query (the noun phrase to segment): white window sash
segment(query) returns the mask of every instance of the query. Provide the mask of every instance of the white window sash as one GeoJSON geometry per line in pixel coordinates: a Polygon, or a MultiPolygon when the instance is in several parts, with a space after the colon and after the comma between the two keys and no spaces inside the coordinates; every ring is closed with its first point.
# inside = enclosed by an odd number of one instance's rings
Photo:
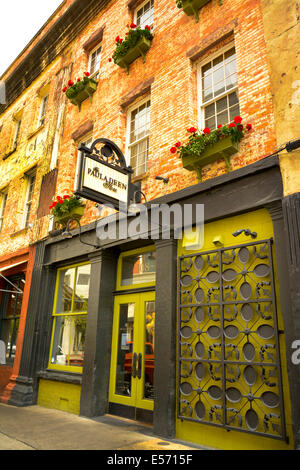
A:
{"type": "Polygon", "coordinates": [[[208,58],[198,64],[197,73],[197,87],[198,91],[197,95],[198,107],[198,128],[202,130],[205,126],[205,107],[210,105],[234,92],[238,93],[239,87],[238,89],[238,84],[235,86],[221,93],[217,96],[211,99],[204,102],[202,98],[203,93],[202,78],[202,68],[206,65],[211,62],[216,58],[224,54],[229,50],[236,46],[234,43],[231,43],[217,51],[208,58]]]}
{"type": "Polygon", "coordinates": [[[102,42],[95,47],[95,48],[90,51],[89,55],[88,70],[90,74],[90,78],[94,78],[99,74],[100,68],[101,57],[102,49],[102,42]],[[100,48],[100,52],[96,55],[95,61],[96,59],[96,65],[98,64],[97,68],[93,71],[91,70],[93,57],[93,54],[99,50],[100,48]]]}
{"type": "Polygon", "coordinates": [[[30,213],[33,197],[34,188],[35,182],[35,173],[31,175],[26,175],[26,189],[25,202],[23,211],[22,224],[22,229],[26,228],[27,224],[28,214],[30,213]],[[30,196],[31,187],[33,183],[32,192],[30,196]]]}
{"type": "Polygon", "coordinates": [[[130,142],[131,124],[132,113],[141,106],[149,101],[150,101],[150,113],[151,111],[151,98],[148,94],[148,96],[134,105],[129,108],[127,112],[127,116],[126,137],[126,141],[125,158],[127,166],[130,165],[131,153],[131,151],[132,147],[149,138],[150,134],[150,122],[149,125],[149,130],[147,134],[133,142],[130,142]]]}
{"type": "MultiPolygon", "coordinates": [[[[134,14],[134,22],[136,25],[138,20],[137,16],[138,12],[150,1],[148,0],[146,0],[142,3],[135,9],[134,14]]],[[[149,19],[149,22],[143,21],[141,27],[144,28],[144,26],[149,25],[147,26],[151,26],[153,25],[154,17],[154,3],[153,1],[153,6],[149,9],[153,10],[152,17],[153,15],[153,18],[151,22],[149,19]]],[[[146,10],[149,11],[151,10],[146,10]]]]}

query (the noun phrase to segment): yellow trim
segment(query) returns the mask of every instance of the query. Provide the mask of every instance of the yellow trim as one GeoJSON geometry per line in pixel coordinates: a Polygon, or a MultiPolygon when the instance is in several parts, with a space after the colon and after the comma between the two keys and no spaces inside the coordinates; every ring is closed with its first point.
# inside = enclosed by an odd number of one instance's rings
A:
{"type": "Polygon", "coordinates": [[[144,303],[150,301],[155,301],[155,291],[152,292],[120,295],[115,298],[112,342],[111,365],[110,372],[109,395],[109,401],[120,404],[151,410],[155,409],[153,400],[145,399],[143,398],[145,369],[145,314],[144,303]],[[132,378],[131,396],[124,396],[116,394],[115,390],[117,367],[117,363],[119,332],[119,321],[120,305],[129,303],[134,303],[135,307],[133,341],[133,347],[132,354],[142,352],[143,356],[142,371],[142,379],[132,378]]]}
{"type": "MultiPolygon", "coordinates": [[[[183,440],[214,448],[226,450],[293,450],[293,438],[291,404],[287,371],[286,348],[284,334],[279,334],[279,340],[282,380],[285,420],[286,434],[289,439],[289,443],[275,438],[261,436],[241,431],[232,430],[229,432],[225,429],[214,426],[188,421],[182,421],[176,417],[176,437],[183,440]]],[[[272,220],[266,208],[251,212],[220,220],[206,224],[204,228],[204,244],[202,250],[196,250],[195,252],[214,250],[218,248],[212,243],[216,236],[221,234],[224,242],[224,248],[254,241],[242,233],[238,238],[233,237],[232,233],[238,229],[244,228],[249,228],[258,233],[257,241],[274,237],[272,220]]],[[[283,322],[279,296],[279,289],[275,251],[276,245],[272,245],[274,277],[278,323],[278,329],[283,329],[283,322]]],[[[194,253],[183,248],[181,240],[178,245],[178,256],[194,253]]]]}
{"type": "Polygon", "coordinates": [[[81,385],[73,384],[42,379],[40,379],[39,383],[39,387],[37,404],[44,407],[48,408],[57,409],[63,411],[69,412],[78,415],[80,414],[80,407],[81,385]]]}
{"type": "Polygon", "coordinates": [[[54,334],[55,330],[56,317],[79,316],[87,316],[87,311],[73,313],[72,309],[74,304],[74,299],[76,283],[77,275],[77,268],[81,266],[89,265],[91,263],[85,262],[77,263],[69,266],[65,266],[57,269],[55,290],[52,315],[52,328],[48,366],[49,370],[50,369],[73,372],[80,374],[82,374],[83,368],[84,367],[66,365],[54,364],[51,363],[51,359],[53,347],[54,334]],[[75,272],[73,284],[73,288],[71,306],[71,311],[68,312],[58,313],[55,312],[57,303],[59,283],[60,281],[60,275],[61,271],[63,271],[75,268],[75,272]]]}
{"type": "Polygon", "coordinates": [[[117,273],[117,290],[126,290],[134,288],[139,288],[155,286],[155,281],[146,283],[134,284],[123,286],[121,285],[122,267],[123,258],[134,254],[142,254],[148,252],[155,251],[155,246],[151,245],[149,246],[124,252],[120,254],[118,262],[117,273]]]}

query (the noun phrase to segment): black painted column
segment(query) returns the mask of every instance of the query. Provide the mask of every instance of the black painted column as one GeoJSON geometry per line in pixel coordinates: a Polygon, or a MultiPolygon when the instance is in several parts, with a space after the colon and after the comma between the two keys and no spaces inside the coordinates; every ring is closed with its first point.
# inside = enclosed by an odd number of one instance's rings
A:
{"type": "Polygon", "coordinates": [[[9,404],[17,406],[27,406],[35,404],[35,387],[36,383],[35,376],[35,371],[37,355],[36,354],[37,350],[39,330],[38,326],[39,320],[39,301],[41,297],[41,283],[43,267],[45,246],[43,242],[36,244],[35,260],[33,268],[29,298],[27,310],[26,321],[21,359],[19,373],[16,379],[16,384],[12,392],[9,404]]]}
{"type": "Polygon", "coordinates": [[[155,328],[155,360],[154,381],[155,393],[154,408],[153,427],[154,433],[166,438],[171,438],[175,436],[176,430],[176,341],[177,337],[176,320],[177,278],[177,240],[160,240],[156,242],[156,305],[155,328]]]}
{"type": "Polygon", "coordinates": [[[89,256],[91,263],[91,275],[88,306],[88,312],[85,343],[85,352],[82,381],[80,412],[81,415],[90,417],[103,415],[107,410],[110,365],[114,299],[113,294],[116,287],[116,280],[118,253],[118,250],[102,250],[89,256]]]}
{"type": "Polygon", "coordinates": [[[283,198],[282,204],[283,206],[283,213],[287,242],[287,253],[290,296],[291,300],[291,329],[287,346],[287,352],[289,359],[288,367],[290,371],[292,410],[295,445],[296,450],[300,450],[300,367],[299,359],[300,359],[299,345],[300,339],[300,193],[297,193],[283,198]]]}
{"type": "Polygon", "coordinates": [[[274,231],[275,252],[278,275],[281,310],[283,319],[286,351],[287,367],[289,386],[292,408],[292,419],[293,431],[295,442],[295,447],[300,449],[300,365],[293,364],[292,359],[293,350],[292,345],[295,340],[300,340],[300,279],[299,275],[300,269],[300,218],[300,200],[298,194],[298,204],[297,201],[297,194],[266,206],[272,218],[274,231]]]}

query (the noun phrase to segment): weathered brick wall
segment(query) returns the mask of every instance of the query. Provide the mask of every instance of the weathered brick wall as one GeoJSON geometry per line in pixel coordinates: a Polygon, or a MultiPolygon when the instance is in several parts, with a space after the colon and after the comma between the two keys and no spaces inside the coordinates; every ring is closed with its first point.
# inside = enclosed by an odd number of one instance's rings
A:
{"type": "MultiPolygon", "coordinates": [[[[178,140],[184,142],[187,137],[186,129],[191,126],[197,127],[197,63],[205,59],[230,41],[234,41],[237,57],[240,111],[244,123],[251,122],[254,130],[240,143],[240,152],[231,158],[231,170],[250,164],[272,153],[276,147],[276,139],[270,79],[260,0],[223,0],[221,6],[219,0],[213,0],[200,10],[199,24],[178,9],[174,0],[155,1],[154,26],[154,37],[144,65],[140,57],[131,65],[129,74],[109,60],[115,50],[115,37],[119,35],[124,38],[127,29],[126,25],[132,21],[132,11],[128,7],[128,0],[112,1],[65,50],[63,54],[30,87],[0,118],[2,129],[0,136],[0,155],[4,155],[11,130],[12,115],[25,102],[21,133],[24,142],[15,153],[6,160],[1,162],[0,189],[10,180],[15,189],[8,201],[8,210],[11,215],[0,236],[0,252],[13,251],[46,235],[48,230],[48,218],[44,217],[34,222],[39,196],[38,191],[43,174],[49,171],[51,158],[53,167],[53,140],[56,132],[59,137],[57,156],[58,173],[56,194],[63,195],[73,190],[78,144],[72,138],[73,133],[88,121],[93,121],[93,138],[104,137],[112,140],[125,152],[126,118],[127,104],[133,105],[137,89],[137,103],[144,83],[151,83],[151,111],[150,152],[148,170],[142,181],[142,188],[149,200],[164,194],[164,185],[154,179],[157,174],[169,177],[168,192],[172,192],[197,183],[196,174],[184,170],[178,156],[170,153],[170,147],[178,140]],[[92,104],[87,99],[82,105],[81,112],[66,99],[61,90],[69,78],[75,80],[82,77],[88,66],[88,56],[83,47],[95,31],[104,26],[99,83],[92,104]],[[50,84],[50,96],[48,106],[46,132],[44,142],[34,156],[27,158],[25,152],[36,106],[36,92],[48,80],[50,84]],[[32,215],[34,226],[31,231],[11,237],[11,233],[18,231],[18,212],[22,206],[22,185],[19,175],[33,163],[38,163],[38,175],[32,215]],[[62,125],[56,130],[58,108],[64,104],[62,125]]],[[[219,161],[205,167],[203,171],[203,180],[226,173],[225,161],[219,161]]],[[[82,224],[88,223],[98,217],[94,203],[88,201],[82,224]]]]}
{"type": "MultiPolygon", "coordinates": [[[[241,142],[240,152],[231,158],[231,170],[252,163],[272,153],[276,146],[272,98],[260,1],[250,0],[244,2],[224,0],[221,7],[218,0],[212,0],[201,10],[199,24],[179,10],[174,0],[155,1],[154,26],[154,38],[144,65],[140,57],[131,65],[129,74],[107,59],[113,55],[116,35],[124,36],[132,17],[126,0],[111,3],[74,43],[68,59],[74,63],[71,78],[75,81],[87,69],[88,58],[82,47],[96,29],[105,24],[102,45],[102,53],[99,84],[91,105],[88,100],[84,102],[80,114],[75,106],[68,103],[60,156],[58,182],[58,193],[63,194],[72,188],[76,163],[76,146],[71,136],[75,129],[89,119],[94,121],[94,137],[105,137],[115,141],[125,152],[126,110],[121,105],[124,97],[142,83],[154,78],[151,88],[151,110],[150,153],[147,173],[141,182],[149,200],[164,193],[164,185],[153,178],[158,174],[170,177],[168,192],[172,192],[197,182],[196,175],[183,169],[178,156],[170,154],[169,149],[178,140],[184,141],[187,137],[186,128],[197,125],[197,100],[196,77],[197,60],[193,58],[192,49],[207,49],[201,60],[233,39],[236,46],[241,115],[246,123],[251,121],[254,131],[241,142]],[[234,33],[230,38],[222,40],[222,36],[233,29],[234,33]],[[221,38],[220,42],[214,47],[209,46],[221,38]]],[[[203,179],[211,178],[226,172],[225,161],[218,161],[204,168],[203,179]]],[[[88,203],[83,223],[87,222],[97,214],[93,203],[88,203]]]]}

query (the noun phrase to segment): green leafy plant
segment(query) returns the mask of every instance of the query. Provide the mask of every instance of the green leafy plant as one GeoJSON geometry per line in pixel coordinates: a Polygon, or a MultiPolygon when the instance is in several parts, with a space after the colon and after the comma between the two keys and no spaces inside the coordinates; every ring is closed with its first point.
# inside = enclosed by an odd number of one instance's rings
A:
{"type": "Polygon", "coordinates": [[[116,48],[113,54],[112,58],[114,61],[114,63],[117,63],[119,59],[125,56],[129,50],[136,46],[140,39],[144,37],[150,41],[153,39],[153,35],[151,32],[151,26],[146,25],[144,29],[139,28],[133,23],[129,24],[131,25],[127,25],[129,29],[125,36],[126,36],[124,40],[117,36],[115,40],[116,44],[116,48]]]}
{"type": "Polygon", "coordinates": [[[93,79],[88,77],[90,76],[89,72],[85,72],[84,75],[85,75],[83,79],[78,78],[76,83],[75,83],[71,80],[68,81],[68,86],[64,87],[62,91],[63,91],[70,100],[74,99],[80,93],[86,88],[89,83],[97,84],[97,82],[93,79]]]}
{"type": "Polygon", "coordinates": [[[56,197],[56,199],[49,208],[52,212],[53,216],[58,218],[66,216],[75,208],[82,207],[84,207],[83,201],[80,199],[78,199],[74,194],[70,196],[68,195],[64,195],[63,197],[59,196],[56,197]]]}
{"type": "Polygon", "coordinates": [[[237,143],[245,136],[245,129],[249,132],[252,128],[252,124],[247,124],[245,128],[241,123],[243,119],[239,116],[236,116],[233,122],[225,126],[220,125],[213,131],[206,127],[201,133],[194,127],[187,129],[189,135],[187,143],[183,144],[178,141],[170,150],[171,153],[178,153],[181,158],[192,155],[199,156],[207,147],[215,144],[225,138],[230,137],[233,143],[237,143]]]}

